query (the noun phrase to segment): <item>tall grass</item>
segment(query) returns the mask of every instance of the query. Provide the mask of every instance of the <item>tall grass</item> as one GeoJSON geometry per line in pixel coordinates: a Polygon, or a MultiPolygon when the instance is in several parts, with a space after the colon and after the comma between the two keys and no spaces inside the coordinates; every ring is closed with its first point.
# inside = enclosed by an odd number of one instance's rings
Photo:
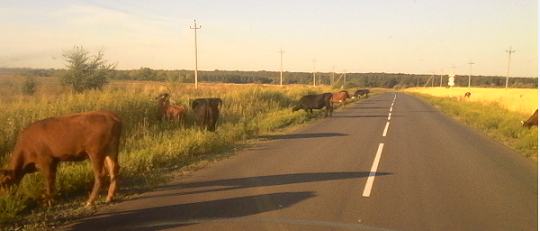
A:
{"type": "Polygon", "coordinates": [[[522,120],[526,120],[530,115],[509,110],[499,102],[468,102],[454,98],[429,96],[424,94],[411,93],[438,107],[442,112],[459,120],[470,126],[474,127],[496,140],[514,149],[534,161],[538,162],[538,127],[534,127],[530,129],[523,128],[520,122],[522,120]]]}
{"type": "MultiPolygon", "coordinates": [[[[13,97],[8,101],[0,101],[3,111],[0,115],[0,165],[5,166],[15,143],[17,134],[32,122],[54,116],[96,110],[109,110],[118,113],[124,122],[119,159],[122,181],[121,190],[139,187],[132,182],[148,182],[145,176],[161,169],[180,167],[204,154],[224,150],[261,134],[278,130],[287,126],[304,123],[316,117],[321,117],[321,112],[311,115],[301,112],[292,113],[291,109],[294,103],[303,95],[331,91],[327,87],[306,87],[284,88],[257,86],[243,87],[206,84],[197,89],[183,85],[144,85],[133,87],[117,84],[113,84],[103,91],[89,91],[82,94],[61,94],[50,97],[30,96],[13,97]],[[221,97],[224,102],[216,133],[201,131],[195,124],[195,118],[189,113],[181,123],[160,122],[156,118],[157,107],[154,99],[162,90],[172,93],[174,104],[187,106],[190,99],[202,97],[221,97]]],[[[44,189],[40,173],[26,175],[15,193],[0,198],[0,222],[12,222],[20,212],[31,210],[35,205],[35,201],[39,201],[44,189]]],[[[61,163],[57,176],[56,197],[60,199],[76,195],[83,196],[89,192],[93,179],[89,161],[61,163]]]]}

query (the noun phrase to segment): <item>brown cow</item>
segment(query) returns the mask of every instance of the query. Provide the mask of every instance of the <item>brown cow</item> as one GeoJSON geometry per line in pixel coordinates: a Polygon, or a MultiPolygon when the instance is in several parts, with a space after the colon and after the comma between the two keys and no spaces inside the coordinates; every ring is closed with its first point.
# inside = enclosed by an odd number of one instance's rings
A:
{"type": "Polygon", "coordinates": [[[192,101],[191,106],[195,114],[198,123],[202,130],[205,130],[214,132],[216,128],[216,124],[219,117],[219,108],[223,103],[220,98],[200,98],[192,101]]]}
{"type": "Polygon", "coordinates": [[[368,95],[370,91],[368,90],[370,89],[360,89],[362,90],[357,90],[353,95],[353,97],[358,98],[359,98],[364,95],[365,95],[365,98],[368,98],[368,95]]]}
{"type": "Polygon", "coordinates": [[[331,102],[334,103],[341,103],[344,108],[346,104],[346,100],[351,98],[348,92],[349,91],[341,91],[337,93],[333,93],[332,99],[331,102]]]}
{"type": "Polygon", "coordinates": [[[118,186],[118,175],[120,167],[118,163],[118,152],[120,140],[122,123],[118,115],[108,111],[94,111],[83,113],[59,116],[45,119],[32,123],[20,132],[7,168],[0,171],[0,192],[4,192],[9,187],[18,185],[25,175],[40,170],[43,175],[46,188],[45,197],[47,202],[51,202],[55,188],[55,182],[57,166],[62,161],[79,161],[90,159],[92,164],[95,181],[86,205],[91,205],[97,199],[103,176],[106,174],[105,168],[110,176],[110,185],[106,202],[110,202],[116,194],[118,186]]]}
{"type": "Polygon", "coordinates": [[[184,106],[170,105],[170,100],[169,102],[170,95],[167,93],[163,93],[157,96],[156,98],[157,102],[158,112],[157,114],[158,120],[162,120],[164,117],[166,120],[179,122],[183,119],[188,109],[184,106]]]}
{"type": "Polygon", "coordinates": [[[521,121],[523,127],[530,128],[533,126],[538,126],[538,109],[537,109],[530,118],[526,121],[521,121]]]}
{"type": "Polygon", "coordinates": [[[464,96],[464,98],[470,98],[471,94],[470,92],[466,92],[464,96]]]}
{"type": "Polygon", "coordinates": [[[300,98],[299,102],[297,104],[292,110],[294,112],[299,110],[302,109],[307,112],[312,113],[313,113],[312,109],[320,109],[325,108],[325,118],[329,116],[328,115],[332,116],[333,110],[333,105],[332,100],[333,94],[331,93],[322,93],[324,94],[314,95],[306,95],[300,98]]]}

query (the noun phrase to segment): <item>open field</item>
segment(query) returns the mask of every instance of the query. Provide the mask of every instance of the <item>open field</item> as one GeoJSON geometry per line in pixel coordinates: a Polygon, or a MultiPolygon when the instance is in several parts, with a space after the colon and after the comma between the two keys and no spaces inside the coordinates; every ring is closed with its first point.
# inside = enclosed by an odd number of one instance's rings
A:
{"type": "MultiPolygon", "coordinates": [[[[18,87],[20,78],[0,78],[5,84],[0,86],[0,91],[5,96],[0,101],[3,111],[0,115],[0,165],[5,167],[15,143],[17,134],[30,123],[49,117],[80,112],[98,110],[110,110],[119,114],[123,121],[123,131],[119,155],[121,183],[119,195],[119,200],[142,190],[149,190],[155,185],[163,183],[180,172],[189,170],[193,164],[202,161],[208,162],[231,155],[238,149],[250,144],[257,136],[280,131],[322,117],[322,110],[317,110],[311,115],[302,111],[292,113],[291,109],[300,97],[307,94],[340,91],[326,86],[287,85],[282,87],[274,85],[199,83],[199,89],[194,89],[193,84],[185,84],[166,82],[113,81],[102,91],[90,91],[80,94],[68,93],[51,78],[38,78],[38,91],[33,96],[23,95],[18,87]],[[189,112],[180,124],[158,121],[156,117],[157,106],[154,98],[161,92],[168,92],[172,94],[171,102],[176,105],[189,105],[189,99],[208,97],[221,97],[224,102],[218,124],[217,132],[202,132],[195,124],[194,115],[189,112]]],[[[17,229],[28,230],[47,229],[81,213],[89,213],[77,209],[86,198],[93,178],[88,161],[71,163],[62,163],[58,170],[56,190],[56,203],[50,208],[40,205],[41,198],[44,188],[40,173],[30,174],[25,177],[13,195],[0,197],[0,223],[14,223],[17,229]],[[38,222],[29,222],[27,218],[19,223],[15,222],[31,212],[43,217],[30,216],[38,222]],[[71,209],[66,213],[66,205],[71,209]]]]}
{"type": "MultiPolygon", "coordinates": [[[[113,81],[102,91],[90,91],[80,94],[71,94],[60,86],[57,78],[45,77],[38,77],[38,91],[32,96],[22,95],[20,85],[25,79],[14,77],[1,77],[0,82],[0,106],[4,109],[0,116],[0,165],[5,166],[14,144],[16,135],[25,127],[34,121],[53,116],[93,110],[111,110],[117,112],[124,120],[120,158],[122,183],[120,187],[120,200],[135,193],[151,189],[154,185],[161,184],[180,172],[187,171],[197,162],[209,162],[234,154],[235,150],[251,143],[258,136],[279,131],[306,123],[314,119],[323,117],[319,110],[311,116],[302,111],[294,113],[290,110],[301,96],[307,94],[340,91],[326,86],[286,85],[199,83],[199,89],[194,89],[194,85],[171,82],[127,81],[113,81]],[[225,100],[216,133],[201,132],[194,125],[194,117],[189,112],[182,124],[167,123],[157,121],[155,97],[161,92],[168,92],[172,94],[171,102],[176,105],[188,105],[190,99],[205,97],[219,97],[225,100]]],[[[10,223],[19,220],[22,214],[34,213],[31,218],[18,222],[15,226],[23,230],[46,229],[88,212],[77,209],[86,199],[90,184],[93,180],[88,162],[62,164],[58,174],[57,197],[58,203],[49,208],[37,204],[43,191],[43,186],[40,173],[26,176],[14,196],[0,197],[0,222],[10,223]]],[[[528,92],[520,93],[522,101],[529,98],[529,94],[538,94],[527,89],[515,89],[528,92]]],[[[480,97],[480,90],[473,92],[470,101],[480,97]]],[[[456,102],[461,102],[458,96],[458,89],[454,88],[456,102]]],[[[495,93],[486,93],[485,105],[492,101],[486,99],[495,93]]],[[[514,131],[511,136],[518,137],[522,134],[514,131]]],[[[385,89],[371,89],[375,94],[385,89]]],[[[457,112],[469,109],[459,108],[457,112]]],[[[531,112],[520,112],[524,115],[531,112]]],[[[351,94],[354,89],[348,89],[351,94]]]]}
{"type": "Polygon", "coordinates": [[[446,97],[474,102],[479,102],[487,104],[495,102],[499,104],[506,109],[527,115],[531,115],[538,107],[538,89],[520,88],[511,88],[507,89],[495,88],[477,88],[455,87],[451,89],[449,88],[434,87],[432,88],[409,88],[404,90],[407,91],[415,92],[440,97],[446,97]],[[465,92],[471,92],[471,98],[464,98],[465,92]]]}

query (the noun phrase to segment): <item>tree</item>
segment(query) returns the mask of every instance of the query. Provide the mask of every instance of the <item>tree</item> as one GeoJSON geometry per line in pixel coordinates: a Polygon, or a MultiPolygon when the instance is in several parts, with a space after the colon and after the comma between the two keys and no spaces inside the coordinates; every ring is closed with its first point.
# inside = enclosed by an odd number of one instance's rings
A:
{"type": "Polygon", "coordinates": [[[112,74],[117,64],[117,63],[110,64],[104,59],[104,55],[102,51],[99,51],[97,55],[89,57],[89,52],[80,47],[74,47],[74,49],[63,54],[67,62],[67,70],[64,75],[61,76],[61,82],[62,86],[71,87],[73,91],[80,93],[92,89],[97,89],[101,90],[108,83],[107,76],[112,74]]]}
{"type": "Polygon", "coordinates": [[[37,82],[35,78],[30,76],[28,76],[24,82],[22,84],[22,90],[23,94],[28,95],[33,95],[37,90],[37,82]]]}

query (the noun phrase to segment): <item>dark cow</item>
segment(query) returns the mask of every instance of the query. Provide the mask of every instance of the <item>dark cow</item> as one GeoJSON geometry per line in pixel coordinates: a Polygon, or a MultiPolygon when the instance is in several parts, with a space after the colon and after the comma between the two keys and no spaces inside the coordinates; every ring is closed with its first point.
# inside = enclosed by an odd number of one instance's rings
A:
{"type": "Polygon", "coordinates": [[[158,111],[157,109],[157,116],[158,120],[162,120],[163,118],[166,120],[179,122],[183,119],[187,111],[187,109],[185,106],[171,105],[169,100],[170,96],[168,93],[163,93],[157,96],[156,98],[158,111]]]}
{"type": "Polygon", "coordinates": [[[364,95],[365,95],[365,98],[368,98],[368,93],[371,92],[367,89],[359,89],[361,90],[357,90],[354,94],[353,96],[357,98],[359,98],[364,95]]]}
{"type": "Polygon", "coordinates": [[[530,118],[526,121],[521,121],[523,127],[530,128],[533,126],[538,126],[538,109],[537,109],[530,118]]]}
{"type": "Polygon", "coordinates": [[[325,117],[327,117],[329,112],[330,116],[332,116],[333,109],[332,100],[332,93],[323,93],[325,94],[315,95],[307,95],[302,97],[299,101],[297,105],[297,106],[292,109],[293,112],[302,109],[304,109],[307,113],[308,109],[310,113],[312,113],[312,109],[320,109],[325,108],[325,117]]]}
{"type": "Polygon", "coordinates": [[[470,98],[471,94],[470,92],[466,92],[464,96],[466,98],[470,98]]]}
{"type": "Polygon", "coordinates": [[[349,91],[341,91],[337,93],[333,93],[332,99],[332,103],[341,103],[344,108],[346,104],[346,100],[351,98],[348,92],[349,91]]]}
{"type": "Polygon", "coordinates": [[[18,185],[25,175],[39,170],[42,172],[46,187],[45,200],[50,203],[53,197],[57,167],[60,161],[81,161],[90,158],[94,176],[94,184],[86,205],[92,205],[98,196],[103,176],[108,172],[110,179],[110,183],[106,202],[110,202],[117,192],[119,167],[118,162],[118,152],[120,140],[122,122],[117,114],[107,111],[94,111],[83,113],[67,115],[49,118],[32,123],[20,132],[7,168],[0,171],[0,192],[4,192],[9,187],[18,185]]]}
{"type": "Polygon", "coordinates": [[[192,110],[194,111],[196,119],[198,123],[202,130],[205,130],[214,132],[216,128],[216,123],[219,117],[219,108],[222,104],[222,100],[219,98],[200,98],[192,101],[191,104],[192,110]]]}

